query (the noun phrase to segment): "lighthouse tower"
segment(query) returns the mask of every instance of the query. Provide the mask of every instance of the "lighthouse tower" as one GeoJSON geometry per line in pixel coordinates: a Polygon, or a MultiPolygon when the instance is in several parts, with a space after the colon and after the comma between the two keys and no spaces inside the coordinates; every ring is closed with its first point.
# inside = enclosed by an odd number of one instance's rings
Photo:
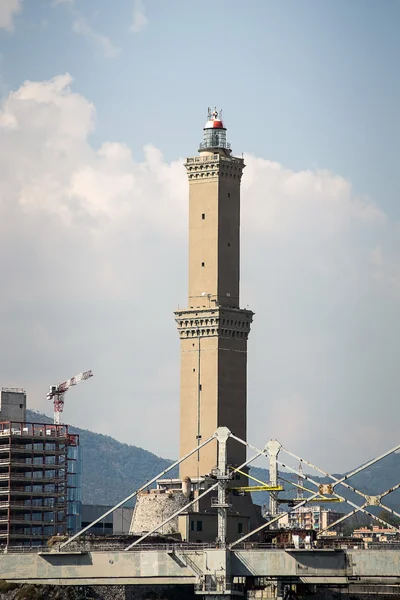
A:
{"type": "MultiPolygon", "coordinates": [[[[251,311],[240,308],[239,288],[240,278],[240,186],[244,163],[243,159],[232,156],[220,111],[209,111],[198,156],[187,158],[185,165],[189,182],[189,283],[187,308],[175,312],[181,347],[180,450],[181,458],[211,437],[219,427],[226,427],[239,438],[246,440],[247,418],[246,382],[247,360],[247,341],[253,316],[251,311]]],[[[143,492],[138,496],[130,529],[135,534],[150,530],[188,504],[191,498],[200,499],[174,518],[163,533],[179,534],[182,540],[198,542],[212,542],[216,540],[218,511],[210,496],[200,497],[202,492],[215,482],[214,476],[217,463],[217,441],[212,441],[180,463],[180,479],[157,480],[157,489],[143,492]]],[[[246,492],[242,495],[231,494],[229,500],[230,510],[227,516],[227,539],[233,540],[259,526],[262,521],[260,507],[253,504],[250,493],[246,492]]],[[[227,464],[237,468],[246,461],[246,446],[230,438],[227,442],[227,464]]],[[[247,486],[247,475],[235,473],[235,487],[247,486]]]]}
{"type": "MultiPolygon", "coordinates": [[[[184,455],[211,436],[219,426],[225,426],[242,439],[246,440],[247,418],[247,341],[253,316],[251,311],[240,308],[239,288],[240,280],[240,186],[244,163],[243,159],[232,156],[221,112],[209,111],[198,156],[187,158],[185,165],[189,182],[189,276],[188,307],[175,312],[181,346],[180,433],[180,457],[184,455]]],[[[217,462],[217,446],[213,441],[181,464],[180,477],[200,478],[210,473],[217,462]]],[[[246,461],[246,448],[231,438],[228,442],[228,465],[237,466],[246,461]]]]}

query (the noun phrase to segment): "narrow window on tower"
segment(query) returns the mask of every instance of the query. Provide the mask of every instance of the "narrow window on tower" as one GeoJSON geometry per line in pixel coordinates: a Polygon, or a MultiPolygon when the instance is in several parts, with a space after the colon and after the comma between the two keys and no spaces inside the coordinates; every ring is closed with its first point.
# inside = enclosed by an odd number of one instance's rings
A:
{"type": "Polygon", "coordinates": [[[205,213],[202,213],[202,220],[205,220],[205,213]]]}
{"type": "Polygon", "coordinates": [[[228,192],[228,198],[230,198],[230,192],[228,192]]]}
{"type": "Polygon", "coordinates": [[[203,261],[201,264],[202,267],[205,267],[205,263],[203,261]]]}
{"type": "Polygon", "coordinates": [[[228,241],[228,247],[232,246],[231,245],[228,241]]]}

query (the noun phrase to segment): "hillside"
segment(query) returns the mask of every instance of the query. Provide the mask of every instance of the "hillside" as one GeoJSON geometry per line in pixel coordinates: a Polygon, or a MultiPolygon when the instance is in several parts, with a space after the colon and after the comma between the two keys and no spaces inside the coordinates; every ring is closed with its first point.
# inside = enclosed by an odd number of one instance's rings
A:
{"type": "MultiPolygon", "coordinates": [[[[82,502],[89,504],[104,504],[109,505],[114,504],[130,494],[148,480],[155,476],[170,465],[172,461],[161,458],[141,448],[119,442],[111,437],[75,427],[70,427],[71,433],[79,434],[83,461],[82,502]]],[[[27,421],[51,423],[52,419],[38,412],[27,410],[27,421]]]]}
{"type": "MultiPolygon", "coordinates": [[[[71,426],[71,432],[79,434],[83,458],[83,480],[82,499],[84,503],[93,504],[114,504],[130,494],[144,483],[168,467],[173,461],[159,457],[152,453],[141,448],[119,442],[111,437],[71,426]]],[[[394,454],[353,478],[348,482],[367,494],[374,494],[385,491],[400,481],[400,454],[394,454]]],[[[387,505],[400,512],[400,490],[387,497],[387,505]]],[[[50,418],[43,414],[27,410],[27,420],[41,422],[53,422],[50,418]]],[[[267,482],[269,478],[268,469],[252,468],[250,473],[259,479],[267,482]]],[[[259,504],[264,504],[268,502],[268,493],[258,492],[253,499],[259,504]]],[[[348,498],[357,502],[357,496],[341,488],[339,493],[348,498]]],[[[285,493],[285,497],[292,497],[296,495],[293,488],[285,493]]],[[[347,511],[344,504],[330,506],[342,511],[347,511]]],[[[312,477],[319,482],[329,482],[326,478],[312,477]]],[[[167,476],[177,477],[177,468],[167,476]]],[[[285,479],[292,479],[291,474],[286,474],[285,479]]],[[[306,487],[314,489],[309,483],[306,487]]]]}

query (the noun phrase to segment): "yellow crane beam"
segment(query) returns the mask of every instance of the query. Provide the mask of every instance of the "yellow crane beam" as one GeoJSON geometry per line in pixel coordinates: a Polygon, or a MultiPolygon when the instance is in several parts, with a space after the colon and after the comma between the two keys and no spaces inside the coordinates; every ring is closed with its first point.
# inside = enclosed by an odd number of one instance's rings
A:
{"type": "Polygon", "coordinates": [[[282,486],[278,485],[261,485],[257,486],[247,486],[233,487],[229,487],[228,490],[237,491],[249,492],[262,491],[283,491],[284,489],[282,486]]]}
{"type": "Polygon", "coordinates": [[[258,483],[260,485],[254,486],[249,486],[229,487],[230,490],[240,491],[244,492],[267,491],[283,491],[284,487],[280,485],[276,485],[268,484],[236,468],[235,472],[237,472],[244,476],[249,478],[258,483]]]}

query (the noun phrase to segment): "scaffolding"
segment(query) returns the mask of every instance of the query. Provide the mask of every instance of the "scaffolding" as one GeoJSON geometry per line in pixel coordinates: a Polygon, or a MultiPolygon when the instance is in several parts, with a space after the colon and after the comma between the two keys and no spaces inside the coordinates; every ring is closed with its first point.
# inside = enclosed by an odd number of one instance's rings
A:
{"type": "Polygon", "coordinates": [[[0,543],[7,546],[18,545],[32,546],[45,544],[50,537],[68,533],[68,521],[75,509],[71,502],[77,498],[76,490],[77,478],[71,476],[71,472],[79,472],[80,468],[77,464],[77,452],[72,449],[79,447],[79,436],[70,434],[67,425],[60,425],[6,421],[0,423],[0,543]]]}

